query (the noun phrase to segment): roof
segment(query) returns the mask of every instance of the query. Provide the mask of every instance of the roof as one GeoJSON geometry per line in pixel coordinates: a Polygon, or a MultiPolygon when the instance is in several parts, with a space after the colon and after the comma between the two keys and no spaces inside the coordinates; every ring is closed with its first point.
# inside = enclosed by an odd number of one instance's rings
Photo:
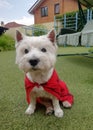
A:
{"type": "Polygon", "coordinates": [[[93,0],[79,0],[80,3],[89,8],[92,7],[93,7],[93,0]]]}
{"type": "Polygon", "coordinates": [[[8,28],[12,28],[24,26],[24,25],[16,23],[17,22],[10,22],[6,24],[5,25],[4,27],[8,28]]]}
{"type": "MultiPolygon", "coordinates": [[[[33,5],[28,11],[30,14],[34,14],[35,9],[41,5],[44,0],[37,0],[33,5]]],[[[93,7],[93,0],[77,0],[78,3],[78,1],[85,6],[91,8],[89,7],[93,7]]]]}
{"type": "Polygon", "coordinates": [[[28,11],[30,14],[34,14],[34,10],[41,5],[41,3],[45,0],[37,0],[33,5],[28,11]]]}

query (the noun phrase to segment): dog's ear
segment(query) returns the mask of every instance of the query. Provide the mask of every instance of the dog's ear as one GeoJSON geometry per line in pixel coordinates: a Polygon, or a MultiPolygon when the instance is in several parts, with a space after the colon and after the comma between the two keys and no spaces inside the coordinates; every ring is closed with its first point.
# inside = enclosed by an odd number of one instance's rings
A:
{"type": "Polygon", "coordinates": [[[55,43],[56,39],[56,33],[54,29],[53,29],[48,33],[48,37],[52,43],[55,43]]]}
{"type": "Polygon", "coordinates": [[[22,40],[23,40],[23,36],[17,29],[16,32],[16,41],[19,42],[22,40]]]}

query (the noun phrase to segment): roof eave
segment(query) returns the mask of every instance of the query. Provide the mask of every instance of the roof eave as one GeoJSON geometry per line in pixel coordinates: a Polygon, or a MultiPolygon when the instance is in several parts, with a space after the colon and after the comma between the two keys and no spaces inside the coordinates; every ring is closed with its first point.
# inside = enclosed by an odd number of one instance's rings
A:
{"type": "Polygon", "coordinates": [[[86,7],[91,8],[89,7],[93,7],[93,1],[91,0],[79,0],[80,3],[86,7]]]}
{"type": "Polygon", "coordinates": [[[28,11],[29,14],[34,14],[34,10],[45,0],[37,0],[28,11]]]}

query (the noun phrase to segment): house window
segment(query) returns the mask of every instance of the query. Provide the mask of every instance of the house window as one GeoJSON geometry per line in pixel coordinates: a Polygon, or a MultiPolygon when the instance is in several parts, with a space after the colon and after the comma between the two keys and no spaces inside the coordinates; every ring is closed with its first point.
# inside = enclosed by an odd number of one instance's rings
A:
{"type": "Polygon", "coordinates": [[[54,5],[54,12],[55,14],[59,14],[60,12],[60,7],[59,3],[58,3],[54,5]]]}
{"type": "Polygon", "coordinates": [[[48,7],[46,6],[47,7],[42,7],[41,10],[41,16],[43,17],[48,16],[48,7]]]}

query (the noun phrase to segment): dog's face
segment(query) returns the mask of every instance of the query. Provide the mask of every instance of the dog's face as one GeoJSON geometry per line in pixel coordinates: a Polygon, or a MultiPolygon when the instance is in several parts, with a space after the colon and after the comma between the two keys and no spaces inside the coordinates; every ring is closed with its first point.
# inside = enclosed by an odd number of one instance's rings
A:
{"type": "Polygon", "coordinates": [[[57,47],[55,37],[55,31],[54,30],[50,31],[47,35],[36,37],[29,37],[22,34],[18,31],[16,33],[16,63],[18,64],[19,68],[25,72],[38,71],[47,71],[54,67],[54,65],[56,61],[56,53],[57,47]]]}

